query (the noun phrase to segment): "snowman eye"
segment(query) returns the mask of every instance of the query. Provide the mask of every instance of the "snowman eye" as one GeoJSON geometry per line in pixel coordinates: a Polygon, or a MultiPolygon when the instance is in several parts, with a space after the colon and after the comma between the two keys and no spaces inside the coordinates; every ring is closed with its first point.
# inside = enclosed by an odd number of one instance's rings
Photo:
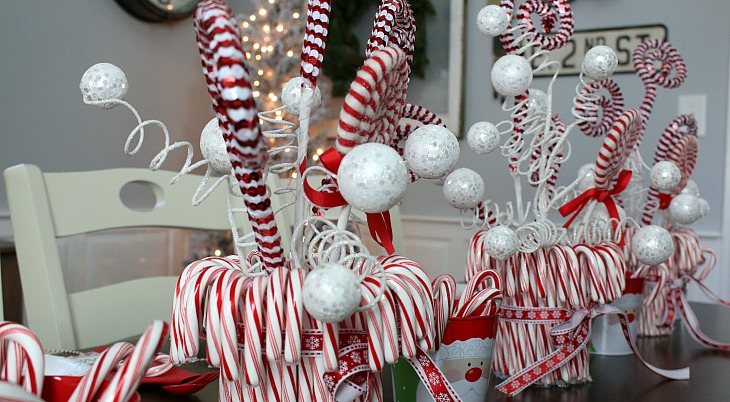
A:
{"type": "Polygon", "coordinates": [[[468,367],[472,366],[471,365],[471,363],[468,363],[468,367]]]}
{"type": "Polygon", "coordinates": [[[483,366],[483,362],[484,361],[480,362],[480,366],[483,366]]]}

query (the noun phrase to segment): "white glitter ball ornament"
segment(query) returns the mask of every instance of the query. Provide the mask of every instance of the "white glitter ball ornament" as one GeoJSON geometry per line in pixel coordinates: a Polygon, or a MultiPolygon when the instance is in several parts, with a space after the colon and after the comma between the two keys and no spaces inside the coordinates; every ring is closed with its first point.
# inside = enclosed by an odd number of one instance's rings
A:
{"type": "MultiPolygon", "coordinates": [[[[591,218],[595,220],[599,220],[607,222],[612,219],[605,204],[600,202],[595,205],[591,218]]],[[[620,205],[616,205],[618,216],[618,223],[622,221],[626,218],[626,214],[624,210],[620,205]]]]}
{"type": "Polygon", "coordinates": [[[98,63],[86,70],[81,79],[79,87],[82,93],[84,102],[88,104],[93,104],[101,108],[108,109],[112,108],[119,103],[111,101],[123,99],[128,90],[128,82],[126,76],[122,70],[115,65],[108,63],[98,63]]]}
{"type": "Polygon", "coordinates": [[[316,319],[323,322],[332,323],[340,322],[352,315],[358,306],[361,298],[359,278],[353,271],[340,264],[332,263],[327,263],[322,266],[314,269],[306,276],[302,290],[302,298],[304,306],[309,314],[316,319]]]}
{"type": "Polygon", "coordinates": [[[387,211],[400,201],[405,191],[409,178],[406,163],[395,150],[385,145],[377,143],[367,143],[355,147],[344,156],[337,174],[339,190],[346,201],[355,208],[368,213],[375,213],[387,211]]]}
{"type": "Polygon", "coordinates": [[[672,238],[669,232],[660,226],[652,225],[648,225],[638,230],[632,240],[631,246],[634,253],[638,260],[643,263],[650,266],[657,265],[664,262],[672,255],[674,248],[672,238]]]}
{"type": "Polygon", "coordinates": [[[476,123],[471,126],[467,133],[467,143],[471,150],[478,154],[486,154],[492,152],[499,146],[500,136],[499,131],[495,125],[486,121],[482,121],[476,123]]]}
{"type": "Polygon", "coordinates": [[[578,186],[578,191],[582,192],[587,190],[587,189],[595,187],[595,164],[586,164],[579,168],[577,177],[580,179],[578,186]]]}
{"type": "Polygon", "coordinates": [[[508,14],[498,5],[488,5],[480,10],[477,16],[477,26],[480,31],[485,34],[494,37],[502,34],[508,26],[509,20],[508,14]]]}
{"type": "Polygon", "coordinates": [[[496,91],[505,96],[516,96],[524,93],[532,83],[533,75],[532,69],[529,63],[524,57],[515,55],[506,55],[501,57],[494,63],[491,73],[491,81],[496,91]]]}
{"type": "Polygon", "coordinates": [[[448,203],[453,207],[460,209],[470,209],[476,207],[483,197],[485,192],[485,184],[481,176],[476,172],[467,168],[461,168],[455,170],[447,176],[443,186],[443,193],[448,203]]]}
{"type": "Polygon", "coordinates": [[[698,198],[698,200],[700,204],[701,215],[702,217],[706,216],[709,212],[710,211],[710,207],[709,203],[706,199],[702,198],[698,198]]]}
{"type": "Polygon", "coordinates": [[[518,250],[518,238],[515,232],[507,226],[497,226],[485,232],[484,241],[484,247],[486,252],[492,257],[499,260],[505,260],[515,254],[518,250]]]}
{"type": "Polygon", "coordinates": [[[671,218],[676,222],[684,225],[688,225],[693,223],[700,219],[703,216],[702,211],[702,206],[698,197],[690,194],[679,194],[673,198],[669,205],[668,210],[671,218]]]}
{"type": "Polygon", "coordinates": [[[200,149],[203,156],[215,171],[222,174],[227,174],[231,172],[232,167],[223,135],[216,117],[209,121],[201,132],[200,143],[200,149]]]}
{"type": "Polygon", "coordinates": [[[684,187],[681,191],[682,194],[690,194],[699,197],[700,193],[699,192],[699,188],[696,182],[691,179],[688,179],[684,187]]]}
{"type": "Polygon", "coordinates": [[[437,125],[425,125],[415,130],[407,137],[404,148],[404,157],[409,168],[420,177],[428,179],[433,179],[442,177],[452,171],[458,160],[460,151],[458,141],[453,133],[444,127],[437,125]]]}
{"type": "Polygon", "coordinates": [[[529,111],[533,113],[539,113],[546,114],[548,110],[548,99],[547,95],[544,91],[537,89],[532,88],[528,90],[528,95],[527,106],[529,111]]]}
{"type": "Polygon", "coordinates": [[[675,188],[679,183],[682,176],[680,170],[677,165],[669,161],[660,161],[653,166],[650,172],[650,180],[652,187],[662,192],[669,192],[675,189],[675,188]]]}
{"type": "Polygon", "coordinates": [[[617,57],[614,51],[609,46],[599,45],[590,49],[586,54],[582,65],[582,69],[585,74],[594,80],[599,81],[610,77],[614,72],[618,63],[617,57]]]}
{"type": "MultiPolygon", "coordinates": [[[[282,90],[281,97],[282,103],[292,115],[298,116],[300,112],[300,106],[303,86],[307,81],[302,77],[294,77],[285,84],[282,90]]],[[[319,87],[315,87],[313,91],[311,109],[312,111],[318,108],[321,104],[321,93],[319,87]]]]}

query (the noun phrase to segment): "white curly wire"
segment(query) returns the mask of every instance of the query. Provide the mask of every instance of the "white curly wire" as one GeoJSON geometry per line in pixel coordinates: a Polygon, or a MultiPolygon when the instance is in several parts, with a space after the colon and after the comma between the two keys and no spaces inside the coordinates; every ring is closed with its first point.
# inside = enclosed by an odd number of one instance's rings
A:
{"type": "Polygon", "coordinates": [[[540,220],[528,223],[518,226],[515,231],[517,235],[519,251],[525,253],[531,253],[541,248],[545,248],[554,246],[560,243],[566,235],[567,230],[557,226],[550,220],[540,220]]]}
{"type": "MultiPolygon", "coordinates": [[[[375,256],[370,255],[367,249],[356,234],[344,229],[342,220],[345,215],[349,215],[349,211],[343,212],[337,225],[325,218],[317,216],[311,216],[303,220],[294,230],[291,247],[291,255],[293,264],[297,267],[305,267],[309,269],[313,269],[326,263],[336,263],[350,268],[360,272],[360,281],[364,276],[376,273],[381,277],[380,288],[375,298],[366,305],[358,307],[358,311],[364,311],[371,308],[377,304],[384,293],[387,284],[385,269],[375,256]],[[303,254],[298,254],[301,249],[303,254]]],[[[346,207],[342,210],[350,208],[346,207]]]]}
{"type": "MultiPolygon", "coordinates": [[[[263,135],[270,140],[272,144],[282,143],[269,149],[268,153],[271,161],[278,154],[283,153],[298,152],[297,124],[284,119],[278,119],[269,117],[286,108],[285,105],[272,110],[261,112],[258,115],[260,119],[270,124],[273,128],[263,131],[263,135]]],[[[283,197],[291,193],[291,201],[286,202],[273,211],[276,216],[283,210],[295,204],[296,191],[296,187],[291,185],[291,181],[284,187],[273,189],[270,188],[271,194],[283,197]]],[[[284,161],[267,166],[267,173],[291,178],[293,172],[297,171],[297,163],[284,161]]]]}
{"type": "Polygon", "coordinates": [[[111,99],[103,102],[97,101],[84,101],[88,105],[109,104],[116,104],[124,106],[132,112],[138,124],[129,134],[125,143],[124,150],[127,155],[133,156],[137,154],[143,145],[145,133],[144,128],[150,125],[155,125],[161,127],[165,139],[163,148],[151,161],[149,166],[150,170],[155,171],[159,170],[170,152],[178,148],[186,148],[187,152],[186,159],[181,169],[173,177],[170,181],[171,186],[175,184],[185,175],[202,166],[206,165],[206,171],[200,183],[192,196],[192,204],[197,206],[210,196],[222,183],[227,182],[227,204],[229,224],[234,241],[234,250],[240,261],[244,260],[244,248],[252,247],[256,243],[244,241],[253,237],[253,232],[243,236],[239,236],[240,230],[237,223],[236,214],[245,213],[246,208],[237,208],[233,206],[235,198],[242,198],[232,171],[217,178],[210,186],[206,188],[213,172],[213,168],[209,160],[204,159],[192,164],[194,149],[192,144],[186,141],[180,141],[170,144],[170,137],[169,132],[165,124],[158,120],[149,120],[143,121],[135,108],[126,101],[119,99],[111,99]]]}

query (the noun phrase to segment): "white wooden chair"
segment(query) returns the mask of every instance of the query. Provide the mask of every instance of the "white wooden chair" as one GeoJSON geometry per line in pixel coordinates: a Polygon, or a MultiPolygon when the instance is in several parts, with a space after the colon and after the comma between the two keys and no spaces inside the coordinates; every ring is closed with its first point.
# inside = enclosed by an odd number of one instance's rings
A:
{"type": "MultiPolygon", "coordinates": [[[[226,206],[226,190],[222,185],[197,207],[192,205],[191,198],[202,177],[188,174],[172,186],[168,183],[175,173],[164,171],[151,172],[147,169],[128,168],[81,172],[43,173],[36,165],[16,165],[5,170],[4,174],[27,317],[27,326],[39,336],[45,348],[81,349],[104,344],[141,334],[153,319],[170,320],[176,276],[140,278],[87,290],[67,294],[57,240],[64,237],[115,228],[162,227],[220,230],[230,230],[226,206]],[[146,211],[127,208],[120,198],[120,189],[129,182],[145,184],[153,189],[156,199],[154,207],[146,211]]],[[[289,245],[291,223],[285,220],[281,231],[284,245],[289,245]]],[[[278,178],[271,176],[269,183],[278,178]]],[[[272,201],[276,208],[276,196],[272,201]]]]}

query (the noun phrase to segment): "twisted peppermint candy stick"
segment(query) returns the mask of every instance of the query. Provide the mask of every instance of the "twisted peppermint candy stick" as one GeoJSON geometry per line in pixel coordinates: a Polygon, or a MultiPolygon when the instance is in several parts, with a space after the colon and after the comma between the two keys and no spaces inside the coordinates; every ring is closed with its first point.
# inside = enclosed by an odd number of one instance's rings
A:
{"type": "Polygon", "coordinates": [[[143,378],[145,373],[151,364],[161,345],[168,333],[168,325],[163,321],[155,320],[147,329],[141,337],[136,345],[134,350],[114,376],[106,389],[99,399],[100,402],[124,402],[129,401],[137,389],[143,378]]]}
{"type": "Polygon", "coordinates": [[[415,40],[415,33],[416,29],[415,20],[410,6],[408,2],[404,0],[386,0],[381,3],[375,17],[371,34],[366,47],[366,57],[368,57],[377,50],[382,49],[390,44],[394,44],[405,51],[407,58],[409,69],[413,59],[415,40]]]}
{"type": "Polygon", "coordinates": [[[316,86],[316,81],[322,65],[327,38],[329,22],[329,17],[331,9],[331,0],[309,0],[307,4],[308,9],[307,14],[306,31],[301,56],[300,75],[311,83],[312,88],[316,86]]]}
{"type": "Polygon", "coordinates": [[[653,186],[649,188],[641,222],[646,225],[651,224],[656,209],[665,209],[672,197],[680,193],[693,173],[697,156],[697,127],[694,117],[690,115],[680,115],[666,128],[660,139],[655,151],[654,164],[663,161],[670,161],[676,164],[680,168],[681,178],[679,183],[670,194],[663,194],[653,186]],[[694,137],[694,141],[687,139],[681,147],[680,143],[685,136],[694,137]]]}
{"type": "Polygon", "coordinates": [[[670,89],[679,87],[684,81],[686,77],[686,68],[683,59],[676,49],[671,44],[658,40],[651,40],[639,44],[633,52],[633,61],[634,69],[644,84],[645,88],[644,99],[640,109],[642,118],[642,135],[645,130],[655,102],[657,86],[670,89]],[[661,68],[655,68],[656,61],[661,64],[661,68]]]}
{"type": "Polygon", "coordinates": [[[232,18],[230,10],[221,0],[207,0],[199,4],[195,14],[199,28],[199,45],[207,48],[212,55],[213,70],[210,74],[218,92],[210,92],[215,103],[217,96],[222,116],[218,115],[220,125],[223,131],[229,156],[241,191],[264,264],[269,269],[282,266],[284,261],[280,235],[276,225],[270,199],[265,184],[265,164],[267,156],[267,147],[260,127],[252,92],[244,54],[238,33],[232,18]]]}
{"type": "Polygon", "coordinates": [[[37,396],[42,394],[44,370],[45,363],[43,349],[39,340],[28,328],[13,322],[5,321],[0,323],[0,344],[5,343],[7,347],[6,351],[8,359],[0,362],[2,366],[2,380],[22,385],[24,389],[37,396]]]}

